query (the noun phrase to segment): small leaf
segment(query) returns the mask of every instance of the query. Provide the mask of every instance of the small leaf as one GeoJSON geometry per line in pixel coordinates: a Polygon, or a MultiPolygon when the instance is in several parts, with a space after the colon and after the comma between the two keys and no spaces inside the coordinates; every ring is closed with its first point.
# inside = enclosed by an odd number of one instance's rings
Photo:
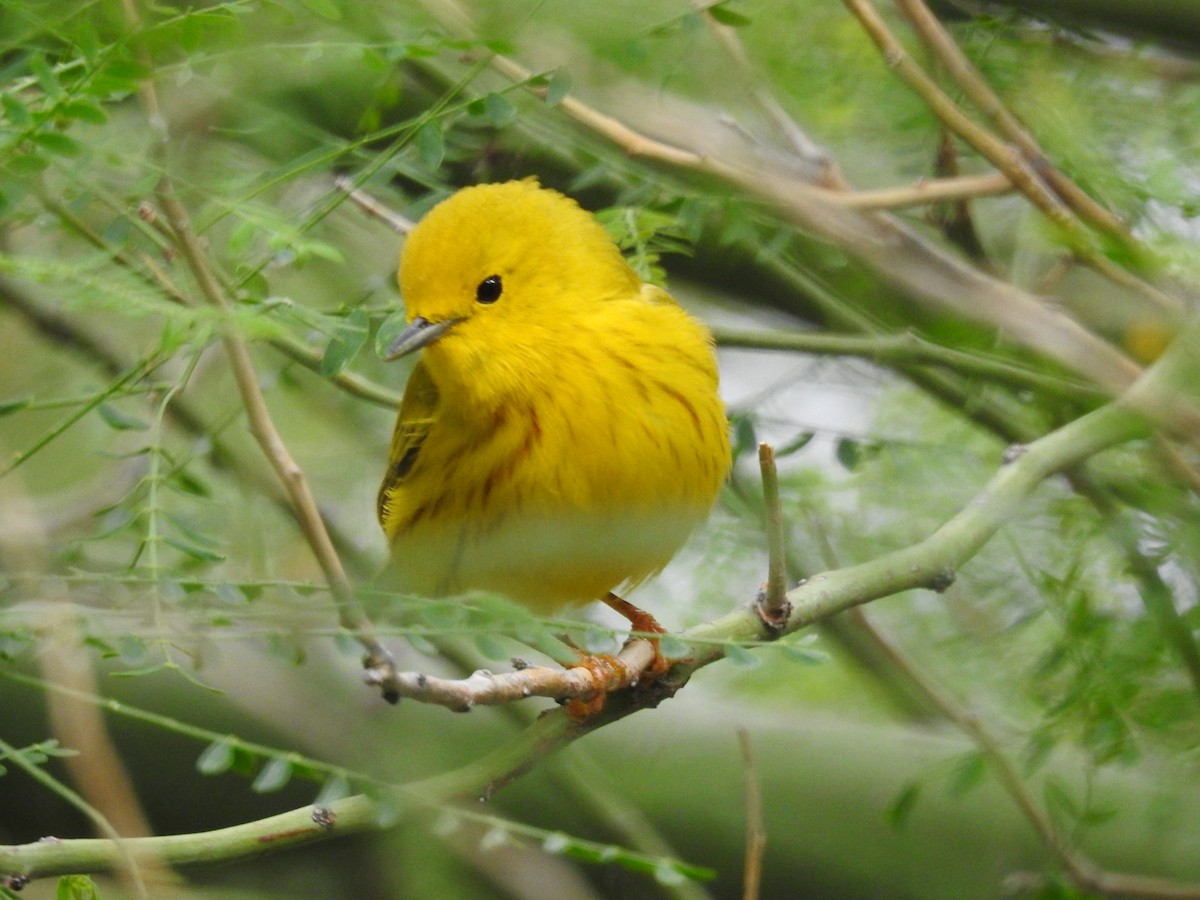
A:
{"type": "Polygon", "coordinates": [[[28,60],[29,67],[31,72],[46,95],[53,98],[60,96],[62,92],[61,86],[55,73],[41,53],[32,53],[28,60]]]}
{"type": "Polygon", "coordinates": [[[438,169],[444,159],[445,145],[444,135],[441,128],[436,122],[427,122],[418,129],[415,139],[419,162],[426,167],[432,170],[438,169]]]}
{"type": "Polygon", "coordinates": [[[953,796],[961,796],[981,783],[986,772],[986,761],[981,753],[975,752],[969,752],[960,757],[954,767],[954,772],[947,791],[953,796]]]}
{"type": "Polygon", "coordinates": [[[369,335],[369,323],[367,313],[361,309],[355,309],[340,323],[326,348],[321,360],[319,370],[321,375],[328,378],[340,373],[365,344],[369,335]]]}
{"type": "Polygon", "coordinates": [[[550,77],[543,100],[547,106],[554,107],[560,104],[569,93],[572,87],[572,81],[568,72],[561,68],[555,70],[550,77]]]}
{"type": "Polygon", "coordinates": [[[517,111],[510,101],[501,94],[492,92],[484,98],[484,109],[483,114],[488,123],[497,128],[504,127],[516,117],[517,111]]]}
{"type": "Polygon", "coordinates": [[[743,27],[751,24],[752,20],[743,14],[729,9],[725,3],[720,3],[707,7],[706,11],[713,19],[722,24],[734,27],[743,27]]]}
{"type": "Polygon", "coordinates": [[[201,562],[212,563],[224,561],[225,556],[217,551],[174,537],[163,537],[164,542],[190,557],[201,562]]]}
{"type": "Polygon", "coordinates": [[[0,108],[9,123],[19,128],[26,126],[33,120],[27,105],[12,93],[0,94],[0,108]]]}
{"type": "Polygon", "coordinates": [[[225,582],[221,582],[214,587],[213,592],[223,604],[231,606],[240,606],[246,604],[248,601],[244,592],[236,586],[225,582]]]}
{"type": "Polygon", "coordinates": [[[86,875],[75,874],[60,877],[56,885],[56,900],[101,900],[101,895],[91,878],[86,875]]]}
{"type": "Polygon", "coordinates": [[[351,787],[347,779],[342,774],[334,774],[325,781],[313,804],[317,806],[327,805],[351,795],[351,787]]]}
{"type": "Polygon", "coordinates": [[[782,650],[786,658],[791,661],[807,665],[819,665],[829,662],[830,658],[829,654],[821,650],[794,644],[782,644],[782,650]]]}
{"type": "Polygon", "coordinates": [[[16,174],[34,174],[47,168],[50,164],[49,160],[37,153],[21,153],[15,155],[8,160],[8,169],[16,174]]]}
{"type": "Polygon", "coordinates": [[[662,636],[659,641],[659,649],[662,656],[669,660],[679,660],[688,658],[691,654],[691,648],[686,642],[673,635],[668,634],[662,636]]]}
{"type": "Polygon", "coordinates": [[[836,448],[836,459],[849,471],[855,471],[862,459],[861,444],[852,438],[842,438],[837,441],[836,448]]]}
{"type": "Polygon", "coordinates": [[[232,746],[225,738],[212,743],[205,748],[197,759],[196,768],[202,774],[210,776],[223,773],[231,769],[234,763],[235,754],[232,746]]]}
{"type": "Polygon", "coordinates": [[[124,412],[105,402],[97,406],[97,412],[103,421],[110,427],[116,430],[126,430],[145,431],[149,429],[149,425],[140,419],[124,412]]]}
{"type": "Polygon", "coordinates": [[[338,5],[332,0],[301,0],[302,4],[311,12],[320,17],[333,21],[340,21],[343,17],[342,12],[338,5]]]}
{"type": "Polygon", "coordinates": [[[677,865],[669,861],[663,861],[656,866],[654,870],[654,877],[657,882],[665,886],[677,886],[687,882],[687,876],[681,871],[677,865]]]}
{"type": "Polygon", "coordinates": [[[381,323],[376,333],[375,342],[375,353],[381,358],[385,357],[391,345],[407,326],[406,312],[402,309],[397,309],[381,323]]]}
{"type": "Polygon", "coordinates": [[[108,121],[108,113],[98,104],[89,100],[75,100],[59,105],[58,112],[63,117],[93,124],[103,124],[108,121]]]}
{"type": "Polygon", "coordinates": [[[478,651],[485,659],[494,660],[506,659],[509,655],[506,651],[504,646],[497,640],[495,636],[482,631],[474,636],[474,643],[478,651]]]}
{"type": "Polygon", "coordinates": [[[590,654],[611,654],[617,650],[617,639],[611,630],[592,625],[585,630],[580,639],[581,647],[590,654]]]}
{"type": "Polygon", "coordinates": [[[292,764],[286,758],[274,757],[269,759],[251,784],[251,789],[257,793],[270,793],[281,789],[290,781],[292,774],[292,764]]]}
{"type": "Polygon", "coordinates": [[[489,829],[480,840],[480,849],[486,852],[492,850],[502,847],[510,843],[510,837],[508,831],[504,828],[497,825],[489,829]]]}
{"type": "Polygon", "coordinates": [[[32,401],[30,397],[12,400],[0,401],[0,416],[8,415],[22,410],[28,407],[32,401]]]}
{"type": "Polygon", "coordinates": [[[410,645],[418,652],[430,656],[437,656],[439,652],[437,648],[428,638],[421,634],[416,632],[410,632],[404,635],[410,645]]]}
{"type": "Polygon", "coordinates": [[[738,644],[731,643],[724,646],[724,652],[725,658],[734,665],[738,667],[747,669],[756,667],[761,664],[761,659],[759,655],[738,644]]]}
{"type": "Polygon", "coordinates": [[[921,787],[917,782],[911,782],[902,789],[888,806],[885,812],[885,820],[893,829],[900,829],[904,827],[916,806],[920,795],[921,787]]]}
{"type": "Polygon", "coordinates": [[[43,131],[32,134],[32,140],[41,147],[56,155],[72,157],[80,155],[83,151],[84,145],[76,139],[57,131],[43,131]]]}
{"type": "Polygon", "coordinates": [[[806,431],[801,433],[790,441],[775,449],[776,458],[780,458],[797,452],[811,442],[816,432],[806,431]]]}

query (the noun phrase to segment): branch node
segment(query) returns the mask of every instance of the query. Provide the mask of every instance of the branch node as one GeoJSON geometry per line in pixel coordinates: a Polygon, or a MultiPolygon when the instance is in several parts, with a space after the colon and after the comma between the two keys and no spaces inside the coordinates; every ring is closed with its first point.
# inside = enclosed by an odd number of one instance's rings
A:
{"type": "Polygon", "coordinates": [[[934,573],[924,587],[937,593],[943,593],[956,581],[956,570],[950,566],[945,566],[934,573]]]}
{"type": "Polygon", "coordinates": [[[1007,465],[1017,461],[1029,450],[1025,444],[1012,444],[1005,448],[1001,458],[1002,464],[1007,465]]]}

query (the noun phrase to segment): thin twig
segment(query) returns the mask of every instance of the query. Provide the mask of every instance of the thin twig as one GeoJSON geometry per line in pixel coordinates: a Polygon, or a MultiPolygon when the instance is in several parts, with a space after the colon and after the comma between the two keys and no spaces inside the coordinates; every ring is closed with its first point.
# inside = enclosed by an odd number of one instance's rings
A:
{"type": "Polygon", "coordinates": [[[760,442],[758,450],[765,510],[765,525],[768,554],[768,576],[765,588],[757,602],[756,606],[765,623],[773,629],[781,630],[785,627],[791,611],[791,605],[787,598],[786,560],[784,526],[779,491],[778,475],[772,445],[760,442]]]}
{"type": "Polygon", "coordinates": [[[966,141],[1012,180],[1013,184],[1068,237],[1072,250],[1083,262],[1115,283],[1131,289],[1153,306],[1155,312],[1171,322],[1179,322],[1185,310],[1180,301],[1118,266],[1091,246],[1076,217],[1055,191],[1047,185],[1038,169],[1010,144],[996,137],[965,114],[961,109],[911,57],[869,0],[843,0],[878,47],[886,62],[921,98],[943,124],[966,141]]]}
{"type": "MultiPolygon", "coordinates": [[[[336,599],[341,622],[368,652],[363,662],[372,683],[379,685],[386,700],[394,703],[399,697],[388,683],[395,670],[392,656],[374,635],[371,624],[355,595],[302,470],[295,462],[273,423],[246,343],[232,327],[225,327],[221,338],[247,414],[250,429],[287,492],[296,520],[336,599]]],[[[232,316],[233,308],[208,260],[200,238],[192,226],[189,215],[176,193],[168,175],[164,174],[157,188],[157,198],[173,237],[207,303],[228,316],[232,316]]],[[[161,134],[163,149],[168,145],[169,133],[161,112],[153,80],[147,79],[140,83],[139,95],[149,123],[161,134]]],[[[139,16],[132,0],[124,0],[126,20],[135,31],[139,25],[139,16]]]]}
{"type": "Polygon", "coordinates": [[[895,666],[911,680],[943,714],[970,738],[987,760],[1007,793],[1079,888],[1107,895],[1164,898],[1200,897],[1200,886],[1151,877],[1104,871],[1086,855],[1071,848],[1051,817],[1039,804],[1018,767],[1005,751],[1001,739],[991,731],[984,720],[965,707],[956,696],[945,690],[884,634],[876,629],[865,615],[860,618],[879,647],[885,651],[895,666]]]}
{"type": "Polygon", "coordinates": [[[1015,190],[1008,174],[1001,172],[992,172],[984,174],[924,179],[911,186],[871,190],[857,190],[842,192],[829,192],[832,196],[825,197],[831,202],[850,209],[865,210],[897,209],[1008,194],[1015,190]]]}
{"type": "Polygon", "coordinates": [[[693,6],[734,63],[746,84],[750,95],[785,138],[802,163],[816,174],[811,180],[816,184],[834,191],[841,191],[848,187],[836,162],[827,152],[813,141],[786,111],[773,93],[766,87],[753,66],[735,29],[718,21],[709,10],[711,4],[693,0],[693,6]]]}
{"type": "MultiPolygon", "coordinates": [[[[580,124],[613,142],[631,157],[644,157],[691,171],[712,175],[743,189],[775,207],[784,219],[842,247],[881,277],[913,297],[998,328],[1009,337],[1085,376],[1113,396],[1119,396],[1140,375],[1140,368],[1112,346],[1069,317],[1048,307],[1039,299],[1009,283],[998,280],[962,262],[900,222],[877,213],[868,215],[844,208],[827,198],[835,193],[774,172],[746,170],[699,152],[648,137],[568,94],[556,107],[580,124]]],[[[427,5],[456,33],[471,34],[461,7],[449,0],[427,5]]],[[[529,83],[533,73],[509,58],[498,54],[488,57],[492,67],[513,82],[529,83]]],[[[530,91],[543,96],[546,89],[530,84],[530,91]]]]}
{"type": "Polygon", "coordinates": [[[996,123],[1003,134],[1018,147],[1048,185],[1079,215],[1127,246],[1136,246],[1136,241],[1119,219],[1093,199],[1048,159],[1033,136],[999,98],[923,0],[895,0],[927,48],[935,55],[973,104],[996,123]]]}
{"type": "Polygon", "coordinates": [[[1033,389],[1056,396],[1077,400],[1094,400],[1102,396],[1101,392],[1090,384],[1074,379],[1043,374],[1027,366],[977,352],[969,352],[937,344],[912,331],[873,335],[838,334],[817,331],[742,329],[713,325],[711,329],[719,346],[843,356],[855,356],[877,362],[932,364],[1024,389],[1033,389]]]}
{"type": "Polygon", "coordinates": [[[334,184],[337,189],[346,193],[351,201],[369,215],[384,221],[392,230],[399,234],[407,234],[415,227],[415,223],[381,203],[364,190],[355,186],[353,180],[344,175],[339,175],[334,179],[334,184]]]}
{"type": "Polygon", "coordinates": [[[763,856],[767,838],[764,821],[762,797],[749,735],[745,728],[739,728],[737,732],[743,763],[743,775],[745,802],[746,834],[743,885],[743,900],[758,900],[761,889],[763,856]]]}

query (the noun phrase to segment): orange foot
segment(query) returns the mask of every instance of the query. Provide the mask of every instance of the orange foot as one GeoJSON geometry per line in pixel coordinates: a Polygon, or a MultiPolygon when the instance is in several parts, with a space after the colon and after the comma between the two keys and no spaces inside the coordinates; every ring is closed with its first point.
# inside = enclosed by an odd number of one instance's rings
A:
{"type": "MultiPolygon", "coordinates": [[[[587,669],[592,677],[594,692],[584,698],[570,699],[567,704],[567,712],[573,721],[582,722],[596,715],[604,708],[608,692],[622,685],[622,675],[623,665],[612,656],[605,654],[586,654],[581,652],[577,666],[587,669]]],[[[647,634],[664,634],[668,631],[650,614],[609,591],[603,602],[630,622],[632,631],[647,634]]],[[[661,654],[658,639],[650,638],[655,655],[650,665],[641,676],[641,683],[648,683],[667,672],[672,663],[661,654]]]]}
{"type": "MultiPolygon", "coordinates": [[[[655,618],[652,614],[630,603],[612,592],[609,592],[603,602],[630,622],[632,631],[647,634],[666,634],[667,630],[655,618]]],[[[667,672],[671,664],[661,653],[658,639],[650,638],[654,651],[654,660],[645,673],[651,680],[667,672]]]]}

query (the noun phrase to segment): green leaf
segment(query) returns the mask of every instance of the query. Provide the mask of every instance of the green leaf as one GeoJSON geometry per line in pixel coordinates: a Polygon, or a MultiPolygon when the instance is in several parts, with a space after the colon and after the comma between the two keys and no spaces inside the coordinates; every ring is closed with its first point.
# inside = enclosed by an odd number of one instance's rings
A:
{"type": "Polygon", "coordinates": [[[862,460],[861,446],[859,442],[850,438],[842,438],[837,441],[836,448],[836,459],[849,471],[855,471],[862,460]]]}
{"type": "Polygon", "coordinates": [[[424,124],[419,128],[415,137],[415,143],[420,163],[432,171],[439,168],[444,158],[445,148],[445,141],[441,127],[435,122],[430,121],[424,124]]]}
{"type": "Polygon", "coordinates": [[[257,793],[270,793],[281,789],[290,781],[292,774],[292,765],[290,761],[281,757],[274,757],[269,759],[251,784],[251,789],[257,793]]]}
{"type": "Polygon", "coordinates": [[[18,412],[28,407],[33,402],[31,398],[27,397],[13,400],[0,401],[0,416],[7,415],[18,412]]]}
{"type": "Polygon", "coordinates": [[[10,93],[0,94],[0,108],[10,124],[19,128],[27,126],[33,120],[27,105],[16,96],[10,93]]]}
{"type": "Polygon", "coordinates": [[[885,820],[889,826],[897,830],[904,827],[916,806],[920,796],[921,786],[916,782],[909,782],[896,796],[885,810],[885,820]]]}
{"type": "Polygon", "coordinates": [[[75,100],[61,104],[57,110],[60,115],[66,118],[93,124],[102,124],[108,121],[108,113],[98,104],[89,100],[75,100]]]}
{"type": "Polygon", "coordinates": [[[788,643],[781,645],[782,652],[788,660],[807,665],[819,665],[829,662],[830,658],[829,654],[819,649],[788,643]]]}
{"type": "Polygon", "coordinates": [[[317,806],[327,805],[351,795],[352,790],[348,781],[342,774],[335,774],[327,778],[312,805],[317,806]]]}
{"type": "Polygon", "coordinates": [[[142,420],[129,414],[125,413],[106,402],[102,402],[97,408],[97,412],[102,420],[110,427],[116,430],[122,430],[145,431],[149,429],[149,425],[142,420]]]}
{"type": "Polygon", "coordinates": [[[431,656],[437,656],[439,652],[437,647],[425,636],[416,632],[408,632],[404,635],[408,642],[417,652],[431,656]]]}
{"type": "Polygon", "coordinates": [[[585,630],[580,639],[581,647],[590,654],[610,654],[616,652],[618,642],[612,631],[593,624],[585,630]]]}
{"type": "Polygon", "coordinates": [[[197,759],[196,767],[200,773],[209,776],[220,774],[230,770],[233,766],[235,759],[235,753],[231,744],[225,738],[212,743],[205,748],[197,759]]]}
{"type": "Polygon", "coordinates": [[[361,309],[354,309],[338,326],[325,350],[321,360],[319,370],[321,375],[328,378],[340,373],[365,344],[369,336],[369,320],[366,312],[361,309]]]}
{"type": "Polygon", "coordinates": [[[342,12],[338,5],[332,0],[301,0],[302,4],[311,12],[320,17],[333,21],[340,21],[343,17],[342,12]]]}
{"type": "Polygon", "coordinates": [[[494,660],[499,660],[507,658],[508,654],[505,647],[498,641],[494,635],[485,632],[481,632],[474,635],[474,643],[476,648],[485,659],[494,660]]]}
{"type": "Polygon", "coordinates": [[[220,562],[226,559],[224,555],[216,551],[176,537],[163,537],[164,542],[190,557],[199,561],[209,563],[220,562]]]}
{"type": "Polygon", "coordinates": [[[401,308],[389,315],[380,325],[376,333],[375,342],[375,353],[381,358],[385,357],[391,345],[407,326],[406,312],[401,308]]]}
{"type": "Polygon", "coordinates": [[[707,7],[706,11],[713,19],[722,24],[734,27],[743,27],[751,24],[752,20],[743,14],[730,9],[725,2],[707,7]]]}
{"type": "Polygon", "coordinates": [[[948,789],[949,793],[953,796],[961,796],[981,783],[986,772],[986,760],[980,752],[968,752],[959,758],[955,764],[953,774],[948,789]]]}
{"type": "Polygon", "coordinates": [[[550,76],[544,97],[544,101],[547,106],[554,107],[560,104],[569,93],[573,85],[569,74],[564,68],[555,70],[550,76]]]}
{"type": "Polygon", "coordinates": [[[510,123],[516,116],[517,110],[508,99],[499,93],[490,93],[484,98],[483,111],[483,116],[488,123],[497,128],[503,127],[510,123]]]}
{"type": "Polygon", "coordinates": [[[15,174],[33,174],[43,171],[50,165],[50,161],[40,154],[31,152],[16,154],[8,162],[8,169],[15,174]]]}
{"type": "Polygon", "coordinates": [[[100,892],[89,876],[76,874],[60,877],[56,885],[56,900],[101,900],[100,892]]]}
{"type": "Polygon", "coordinates": [[[55,98],[59,97],[63,91],[55,73],[41,53],[32,53],[27,61],[31,72],[44,92],[48,97],[55,98]]]}
{"type": "Polygon", "coordinates": [[[37,145],[56,155],[72,157],[78,156],[83,152],[84,144],[58,131],[41,131],[33,134],[32,139],[37,145]]]}
{"type": "Polygon", "coordinates": [[[669,660],[678,660],[687,659],[691,653],[691,648],[686,642],[673,635],[668,634],[662,636],[659,641],[659,649],[662,656],[669,660]]]}
{"type": "Polygon", "coordinates": [[[724,656],[729,662],[738,667],[747,669],[756,667],[761,664],[761,659],[759,655],[738,644],[732,643],[724,645],[724,656]]]}

